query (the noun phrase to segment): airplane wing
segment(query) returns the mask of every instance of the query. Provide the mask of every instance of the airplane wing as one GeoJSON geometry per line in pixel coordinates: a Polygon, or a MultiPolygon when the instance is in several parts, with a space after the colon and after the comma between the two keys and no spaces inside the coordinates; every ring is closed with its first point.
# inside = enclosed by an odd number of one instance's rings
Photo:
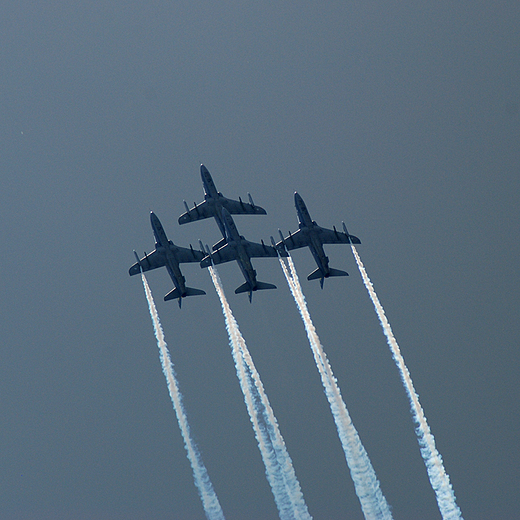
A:
{"type": "MultiPolygon", "coordinates": [[[[303,233],[299,230],[293,234],[289,234],[289,236],[284,239],[285,246],[287,250],[292,250],[308,246],[308,243],[303,233]]],[[[277,247],[281,245],[282,241],[277,244],[277,247]]]]}
{"type": "Polygon", "coordinates": [[[237,201],[223,197],[220,200],[223,207],[226,208],[229,213],[233,215],[240,214],[260,214],[264,215],[267,214],[266,210],[262,207],[243,202],[242,200],[237,201]]]}
{"type": "Polygon", "coordinates": [[[237,259],[236,250],[227,244],[215,251],[210,255],[205,256],[201,263],[201,267],[209,267],[212,262],[216,265],[229,262],[237,259]]]}
{"type": "MultiPolygon", "coordinates": [[[[224,208],[231,214],[253,214],[262,215],[267,214],[265,209],[259,206],[244,202],[241,200],[237,201],[220,196],[219,201],[224,208]]],[[[195,221],[213,217],[215,216],[214,211],[216,210],[215,206],[210,207],[207,201],[203,201],[181,215],[178,220],[179,224],[183,224],[195,221]]]]}
{"type": "Polygon", "coordinates": [[[207,201],[203,201],[187,211],[180,216],[178,220],[179,224],[183,224],[203,219],[210,218],[214,216],[211,210],[207,201]]]}
{"type": "Polygon", "coordinates": [[[256,243],[244,240],[243,244],[249,257],[253,258],[268,257],[278,257],[278,253],[274,247],[265,245],[264,243],[256,243]]]}
{"type": "Polygon", "coordinates": [[[348,244],[352,243],[356,244],[360,244],[360,239],[352,235],[348,235],[342,232],[335,230],[331,230],[324,228],[318,226],[317,230],[318,232],[318,236],[322,244],[348,244]]]}
{"type": "Polygon", "coordinates": [[[193,249],[190,245],[190,248],[186,248],[177,246],[172,246],[175,248],[175,252],[178,262],[181,263],[199,262],[207,255],[200,251],[193,249]]]}
{"type": "MultiPolygon", "coordinates": [[[[140,260],[141,269],[146,272],[147,271],[162,267],[165,265],[165,257],[161,254],[154,250],[153,252],[147,255],[140,260]]],[[[140,273],[139,263],[136,262],[130,267],[129,272],[130,276],[135,275],[140,273]]]]}

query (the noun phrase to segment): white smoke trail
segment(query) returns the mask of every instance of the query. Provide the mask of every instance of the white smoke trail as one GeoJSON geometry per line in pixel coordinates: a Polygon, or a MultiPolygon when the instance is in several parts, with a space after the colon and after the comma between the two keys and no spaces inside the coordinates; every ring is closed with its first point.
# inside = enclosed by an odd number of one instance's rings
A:
{"type": "Polygon", "coordinates": [[[239,344],[242,357],[246,364],[251,388],[257,396],[257,411],[262,413],[263,418],[266,430],[270,440],[286,491],[290,497],[293,510],[293,517],[299,519],[311,519],[298,481],[289,455],[275,416],[266,394],[263,384],[258,373],[242,336],[240,334],[240,340],[239,344]]]}
{"type": "Polygon", "coordinates": [[[188,458],[192,467],[195,484],[198,490],[206,516],[208,520],[224,520],[224,515],[199,451],[191,436],[186,414],[182,402],[182,398],[176,378],[174,369],[167,346],[158,314],[151,291],[144,274],[141,273],[144,288],[160,353],[160,358],[163,371],[166,378],[169,392],[183,437],[188,458]]]}
{"type": "Polygon", "coordinates": [[[288,270],[283,259],[279,257],[280,263],[304,323],[308,338],[333,416],[346,459],[364,515],[367,520],[391,520],[392,517],[388,503],[382,493],[373,467],[357,433],[341,395],[337,382],[312,322],[295,267],[290,254],[288,260],[290,272],[288,270]]]}
{"type": "Polygon", "coordinates": [[[210,265],[209,270],[222,306],[238,377],[246,405],[264,463],[266,470],[266,476],[271,487],[281,520],[312,520],[306,505],[289,455],[272,409],[259,376],[224,293],[222,285],[216,269],[210,265]]]}
{"type": "Polygon", "coordinates": [[[280,516],[282,520],[289,520],[293,518],[292,514],[293,508],[290,498],[287,494],[284,482],[279,470],[275,452],[272,446],[270,438],[263,424],[261,424],[259,415],[256,411],[256,397],[253,393],[249,375],[245,366],[239,345],[240,341],[240,334],[236,326],[235,321],[224,294],[218,273],[215,268],[209,267],[210,273],[221,302],[226,322],[226,328],[228,332],[238,378],[253,428],[265,466],[267,479],[271,487],[280,516]]]}
{"type": "Polygon", "coordinates": [[[364,283],[371,298],[396,364],[400,372],[401,377],[409,398],[412,414],[416,424],[416,432],[420,446],[420,450],[426,466],[431,485],[435,492],[438,504],[443,520],[455,520],[462,519],[462,515],[456,501],[449,477],[444,468],[441,456],[435,447],[435,442],[412,382],[411,377],[384,311],[357,251],[352,243],[351,247],[364,283]]]}

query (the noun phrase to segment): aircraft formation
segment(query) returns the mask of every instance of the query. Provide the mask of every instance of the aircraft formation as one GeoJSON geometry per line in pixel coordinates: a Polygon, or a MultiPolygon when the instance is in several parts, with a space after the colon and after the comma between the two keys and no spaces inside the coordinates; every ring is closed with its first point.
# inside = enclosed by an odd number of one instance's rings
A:
{"type": "Polygon", "coordinates": [[[137,262],[130,267],[129,272],[130,276],[161,267],[166,267],[174,285],[173,289],[164,296],[165,301],[177,299],[180,307],[184,297],[207,294],[202,290],[186,286],[186,281],[180,269],[180,263],[198,262],[202,268],[233,261],[237,262],[245,279],[244,283],[235,290],[235,294],[248,293],[251,303],[253,292],[259,290],[276,289],[276,285],[256,280],[256,272],[251,263],[251,258],[288,256],[288,251],[304,247],[309,248],[317,264],[317,269],[308,275],[307,280],[319,279],[322,289],[325,277],[348,276],[347,272],[329,267],[329,260],[323,249],[323,244],[361,244],[359,238],[348,233],[346,226],[342,222],[343,232],[339,231],[333,226],[332,230],[321,227],[312,219],[301,196],[295,191],[294,198],[299,224],[298,230],[284,238],[282,232],[278,229],[281,239],[277,244],[271,235],[271,246],[246,240],[239,232],[231,215],[263,215],[268,214],[265,209],[255,204],[250,194],[248,194],[249,202],[243,202],[241,198],[237,201],[225,197],[217,190],[210,173],[205,166],[201,165],[200,170],[204,191],[204,200],[190,209],[184,200],[186,211],[177,219],[180,225],[207,218],[214,218],[223,238],[213,245],[211,250],[199,240],[200,250],[177,246],[168,238],[158,217],[151,211],[150,218],[155,240],[155,250],[140,259],[134,250],[137,262]]]}

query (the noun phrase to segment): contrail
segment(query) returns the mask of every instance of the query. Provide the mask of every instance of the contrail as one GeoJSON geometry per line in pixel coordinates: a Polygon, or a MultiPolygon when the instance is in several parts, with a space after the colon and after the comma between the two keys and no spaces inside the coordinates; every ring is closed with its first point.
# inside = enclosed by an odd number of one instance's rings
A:
{"type": "Polygon", "coordinates": [[[312,322],[295,267],[290,254],[287,260],[289,265],[290,273],[283,259],[279,257],[280,263],[304,323],[308,338],[333,416],[358,498],[364,515],[367,520],[391,520],[392,518],[389,505],[383,495],[373,467],[354,426],[340,392],[337,382],[312,322]]]}
{"type": "Polygon", "coordinates": [[[411,377],[384,311],[357,251],[352,243],[351,247],[364,283],[371,298],[396,364],[400,372],[401,377],[409,398],[412,414],[415,421],[420,450],[426,466],[431,485],[435,492],[439,509],[444,520],[455,520],[462,519],[462,515],[456,501],[449,477],[444,468],[441,456],[435,447],[435,442],[412,382],[411,377]]]}
{"type": "Polygon", "coordinates": [[[144,288],[160,353],[160,358],[163,371],[166,378],[169,392],[183,437],[188,458],[192,467],[195,484],[198,489],[207,520],[224,520],[224,515],[198,448],[192,439],[186,414],[182,402],[182,398],[176,378],[174,369],[167,346],[153,297],[145,275],[141,273],[144,288]]]}
{"type": "Polygon", "coordinates": [[[312,520],[306,505],[289,455],[272,409],[269,402],[262,383],[226,298],[217,270],[210,265],[209,271],[216,290],[221,302],[237,374],[265,467],[267,476],[281,520],[312,520]]]}

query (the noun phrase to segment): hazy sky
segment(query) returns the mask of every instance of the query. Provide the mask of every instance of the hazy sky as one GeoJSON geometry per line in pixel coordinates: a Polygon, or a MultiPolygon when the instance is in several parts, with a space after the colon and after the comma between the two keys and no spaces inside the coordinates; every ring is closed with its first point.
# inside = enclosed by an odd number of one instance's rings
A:
{"type": "MultiPolygon", "coordinates": [[[[344,222],[363,243],[358,249],[397,337],[466,520],[513,519],[520,509],[519,396],[519,355],[520,5],[516,2],[264,2],[52,1],[4,2],[0,19],[0,206],[3,279],[0,303],[0,518],[10,520],[192,520],[204,518],[164,379],[141,281],[128,276],[134,250],[153,250],[149,211],[157,213],[170,239],[180,245],[216,242],[221,237],[213,220],[178,226],[183,200],[201,202],[200,162],[208,167],[219,190],[231,198],[253,196],[269,215],[235,217],[240,232],[253,241],[298,228],[292,193],[299,191],[315,221],[328,228],[344,222]]],[[[327,280],[323,290],[305,278],[316,266],[308,250],[293,252],[312,316],[356,428],[369,455],[396,520],[438,520],[440,516],[420,453],[404,390],[349,247],[328,246],[331,267],[349,271],[350,277],[327,280]]],[[[276,259],[254,260],[259,280],[277,284],[278,290],[255,293],[251,306],[246,295],[233,295],[244,279],[235,263],[219,267],[226,293],[269,396],[312,516],[317,520],[363,519],[301,320],[276,259]]],[[[161,299],[173,287],[165,269],[148,274],[193,431],[227,520],[266,520],[278,517],[237,380],[219,302],[208,273],[195,264],[182,266],[189,285],[206,290],[207,296],[186,299],[182,308],[161,299]]]]}

